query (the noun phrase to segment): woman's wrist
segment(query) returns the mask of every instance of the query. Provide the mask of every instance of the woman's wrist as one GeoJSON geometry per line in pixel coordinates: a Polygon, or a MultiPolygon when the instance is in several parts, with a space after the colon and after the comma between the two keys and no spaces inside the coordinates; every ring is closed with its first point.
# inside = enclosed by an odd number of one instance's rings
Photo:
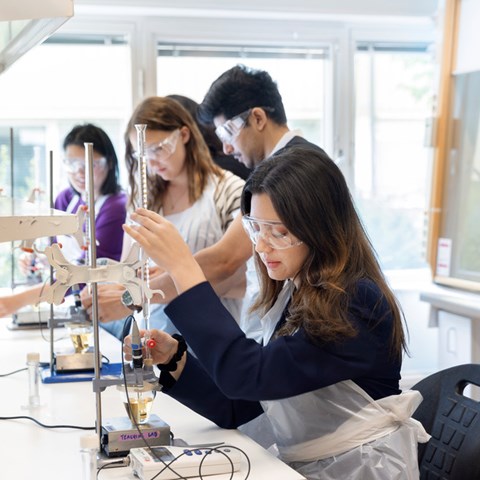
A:
{"type": "Polygon", "coordinates": [[[180,294],[207,280],[202,270],[195,260],[187,265],[178,266],[175,270],[170,272],[170,274],[174,282],[178,294],[180,294]]]}
{"type": "Polygon", "coordinates": [[[179,334],[174,334],[170,336],[177,341],[176,351],[175,352],[167,363],[161,363],[157,364],[158,370],[172,372],[177,370],[178,363],[183,356],[187,349],[187,345],[183,337],[179,334]]]}
{"type": "Polygon", "coordinates": [[[157,367],[160,371],[159,382],[162,387],[167,390],[174,386],[183,371],[186,362],[187,352],[187,346],[185,341],[182,336],[178,334],[175,334],[171,336],[177,340],[177,349],[175,353],[172,357],[169,362],[162,364],[157,364],[157,367]]]}
{"type": "Polygon", "coordinates": [[[187,359],[187,352],[185,352],[182,357],[179,361],[177,365],[177,369],[175,371],[171,372],[170,372],[172,376],[175,380],[179,379],[182,373],[186,363],[187,359]]]}

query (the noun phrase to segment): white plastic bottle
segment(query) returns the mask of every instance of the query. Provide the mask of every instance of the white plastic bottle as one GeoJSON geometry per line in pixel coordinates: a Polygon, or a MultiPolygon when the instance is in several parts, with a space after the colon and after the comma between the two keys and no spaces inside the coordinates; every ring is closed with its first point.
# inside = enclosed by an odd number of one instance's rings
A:
{"type": "Polygon", "coordinates": [[[40,385],[40,357],[39,353],[33,352],[27,354],[28,383],[29,385],[29,398],[28,407],[36,407],[40,406],[39,383],[40,385]]]}
{"type": "Polygon", "coordinates": [[[97,434],[85,434],[80,439],[80,451],[82,459],[82,480],[96,480],[97,476],[97,457],[99,449],[99,439],[97,434]]]}

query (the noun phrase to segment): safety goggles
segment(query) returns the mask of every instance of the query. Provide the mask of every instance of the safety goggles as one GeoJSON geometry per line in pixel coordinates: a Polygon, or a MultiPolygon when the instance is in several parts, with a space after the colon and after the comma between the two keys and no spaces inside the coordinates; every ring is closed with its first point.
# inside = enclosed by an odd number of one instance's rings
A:
{"type": "Polygon", "coordinates": [[[280,250],[290,248],[304,243],[292,236],[281,222],[267,221],[256,219],[247,215],[243,215],[242,221],[244,228],[253,244],[257,245],[260,238],[271,248],[280,250]]]}
{"type": "MultiPolygon", "coordinates": [[[[85,159],[79,157],[77,158],[64,158],[63,162],[65,169],[68,173],[77,173],[81,171],[85,172],[85,159]]],[[[93,166],[94,170],[104,169],[107,165],[107,161],[105,157],[101,157],[93,160],[93,166]]]]}
{"type": "MultiPolygon", "coordinates": [[[[165,160],[172,155],[175,151],[177,144],[178,139],[180,135],[180,130],[176,128],[169,136],[159,143],[155,145],[150,146],[145,149],[145,155],[148,161],[153,161],[157,160],[160,161],[165,160]]],[[[139,153],[135,151],[131,154],[135,159],[139,160],[139,153]]]]}
{"type": "Polygon", "coordinates": [[[245,125],[248,118],[252,110],[252,108],[230,119],[218,126],[215,130],[216,135],[221,141],[223,143],[231,144],[238,136],[245,125]]]}
{"type": "MultiPolygon", "coordinates": [[[[216,136],[220,139],[222,143],[231,144],[238,136],[246,124],[247,120],[251,113],[254,107],[253,107],[233,117],[217,127],[215,130],[216,136]]],[[[257,107],[262,109],[266,112],[274,112],[276,108],[270,107],[257,107]]]]}

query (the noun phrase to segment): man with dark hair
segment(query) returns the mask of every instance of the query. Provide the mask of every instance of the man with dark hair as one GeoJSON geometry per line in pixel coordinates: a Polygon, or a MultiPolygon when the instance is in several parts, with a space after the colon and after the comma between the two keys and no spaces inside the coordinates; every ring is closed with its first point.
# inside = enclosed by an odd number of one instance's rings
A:
{"type": "Polygon", "coordinates": [[[275,83],[269,74],[265,71],[251,69],[243,65],[237,65],[222,74],[218,79],[214,81],[199,107],[198,114],[199,120],[205,123],[214,123],[216,127],[216,132],[223,144],[224,152],[233,156],[248,167],[253,168],[263,160],[283,148],[296,145],[300,145],[320,150],[318,146],[311,143],[289,130],[282,98],[275,83]]]}

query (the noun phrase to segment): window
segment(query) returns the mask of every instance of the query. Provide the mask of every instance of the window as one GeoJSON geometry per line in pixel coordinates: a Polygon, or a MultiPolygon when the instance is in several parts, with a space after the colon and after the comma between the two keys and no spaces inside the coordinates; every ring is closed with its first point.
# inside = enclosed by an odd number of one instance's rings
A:
{"type": "Polygon", "coordinates": [[[430,169],[430,150],[424,147],[425,119],[431,115],[431,101],[433,97],[433,80],[434,64],[430,54],[426,50],[426,45],[387,45],[371,44],[358,44],[355,56],[355,129],[354,196],[364,223],[384,269],[412,269],[425,267],[425,217],[430,169]]]}
{"type": "Polygon", "coordinates": [[[330,152],[332,142],[331,97],[331,78],[332,72],[329,48],[277,48],[257,46],[201,46],[162,44],[158,45],[157,72],[157,91],[159,95],[179,94],[187,96],[200,103],[212,83],[220,74],[237,64],[241,63],[253,68],[266,70],[276,82],[282,96],[290,129],[299,129],[306,138],[330,152]]]}
{"type": "MultiPolygon", "coordinates": [[[[42,150],[40,155],[41,171],[46,171],[46,151],[53,150],[56,161],[61,155],[61,144],[64,136],[76,123],[93,122],[104,128],[111,137],[120,156],[123,151],[123,127],[131,112],[130,61],[130,52],[126,38],[120,36],[80,35],[54,35],[42,45],[36,47],[19,60],[6,72],[0,76],[0,125],[13,128],[20,131],[16,137],[20,143],[18,147],[22,149],[21,141],[26,137],[42,150]],[[23,79],[35,76],[35,82],[29,82],[29,88],[17,88],[23,84],[23,79]]],[[[32,176],[32,171],[24,170],[21,175],[32,176]]],[[[15,182],[25,182],[20,178],[16,178],[15,182]]],[[[45,181],[44,176],[40,180],[45,181]]]]}
{"type": "MultiPolygon", "coordinates": [[[[126,37],[97,35],[58,35],[53,36],[43,44],[32,49],[0,76],[0,154],[1,160],[0,179],[2,183],[0,187],[17,198],[26,199],[34,187],[38,187],[45,192],[42,197],[48,203],[49,180],[47,171],[49,150],[53,151],[55,171],[61,172],[60,164],[63,137],[75,124],[89,122],[95,123],[105,129],[112,139],[120,160],[123,155],[123,129],[131,110],[130,51],[126,37]],[[11,128],[13,132],[13,171],[11,176],[10,161],[10,144],[11,128]],[[18,86],[26,84],[25,79],[32,79],[27,88],[18,86]]],[[[65,176],[54,173],[54,195],[67,185],[65,176]]],[[[0,262],[9,262],[11,248],[8,243],[0,246],[0,262]]],[[[6,268],[0,271],[0,286],[8,285],[13,277],[6,268]]]]}
{"type": "MultiPolygon", "coordinates": [[[[473,72],[454,76],[453,86],[453,101],[452,118],[450,122],[450,140],[444,188],[444,214],[440,238],[448,239],[449,258],[448,275],[444,269],[436,271],[438,277],[446,276],[465,281],[463,287],[478,289],[478,284],[476,288],[468,282],[480,282],[480,147],[479,142],[480,108],[477,102],[471,100],[478,98],[480,91],[480,72],[473,72]]],[[[450,283],[447,278],[436,278],[441,283],[450,283]]],[[[461,282],[457,286],[462,287],[461,282]]]]}

